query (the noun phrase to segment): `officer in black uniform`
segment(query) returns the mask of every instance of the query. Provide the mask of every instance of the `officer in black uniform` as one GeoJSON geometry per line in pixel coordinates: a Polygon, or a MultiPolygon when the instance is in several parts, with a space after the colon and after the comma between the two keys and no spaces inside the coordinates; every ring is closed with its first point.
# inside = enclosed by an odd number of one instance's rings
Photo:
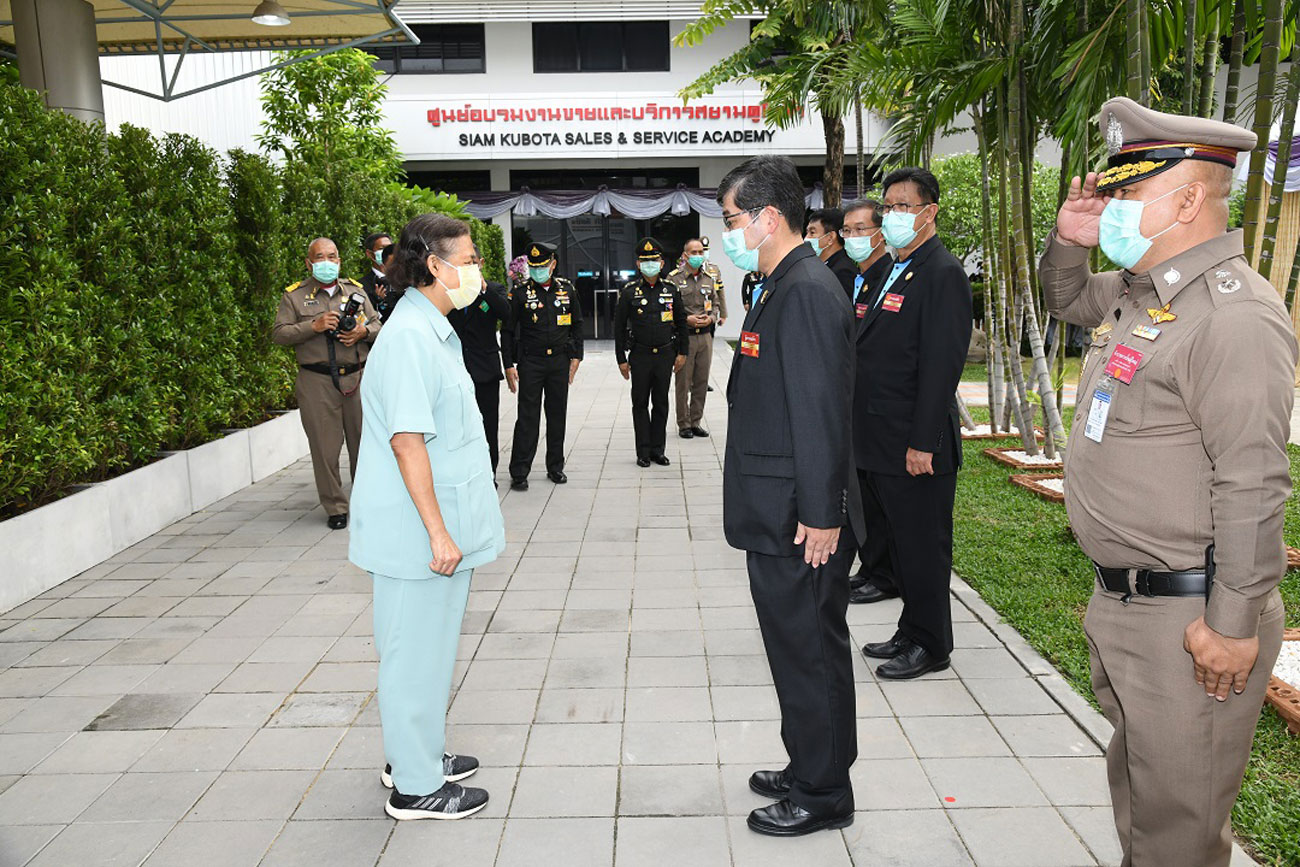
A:
{"type": "Polygon", "coordinates": [[[554,248],[535,241],[527,247],[528,280],[512,293],[508,327],[502,331],[502,352],[507,380],[513,385],[517,378],[519,396],[510,467],[512,489],[522,491],[528,488],[527,480],[538,443],[540,414],[544,402],[547,428],[547,476],[555,484],[566,484],[564,444],[568,389],[583,357],[582,314],[580,303],[572,283],[555,275],[556,261],[554,248]]]}
{"type": "Polygon", "coordinates": [[[754,295],[765,279],[765,275],[757,271],[747,272],[742,281],[741,294],[742,302],[745,310],[749,311],[752,305],[754,295]]]}
{"type": "Polygon", "coordinates": [[[652,238],[644,238],[637,244],[639,277],[628,282],[622,289],[616,310],[614,332],[616,355],[624,379],[631,379],[631,399],[638,466],[648,467],[652,462],[666,467],[671,461],[664,454],[668,413],[668,391],[673,373],[685,363],[688,341],[685,310],[676,287],[661,277],[665,259],[661,245],[652,238]]]}
{"type": "MultiPolygon", "coordinates": [[[[485,280],[479,298],[472,304],[462,309],[454,309],[446,316],[461,341],[464,364],[474,384],[476,401],[481,412],[494,474],[498,466],[499,450],[499,402],[500,382],[503,378],[501,348],[498,342],[498,328],[506,328],[510,314],[510,302],[505,287],[501,284],[485,280]]],[[[481,264],[481,255],[475,246],[475,264],[481,264]]]]}
{"type": "Polygon", "coordinates": [[[361,283],[381,322],[386,320],[404,293],[404,288],[394,288],[389,286],[385,271],[387,262],[385,258],[393,244],[391,237],[387,232],[378,232],[368,235],[363,241],[363,248],[370,270],[363,275],[361,283]]]}

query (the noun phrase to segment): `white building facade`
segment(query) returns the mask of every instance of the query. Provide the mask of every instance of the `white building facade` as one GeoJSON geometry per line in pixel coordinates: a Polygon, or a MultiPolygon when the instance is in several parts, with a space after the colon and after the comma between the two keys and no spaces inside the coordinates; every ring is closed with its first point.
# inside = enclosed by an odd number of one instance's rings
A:
{"type": "MultiPolygon", "coordinates": [[[[710,237],[712,260],[722,269],[731,316],[719,333],[735,335],[741,322],[740,274],[721,253],[721,222],[712,203],[713,191],[727,171],[752,154],[784,154],[796,160],[812,200],[817,202],[825,144],[819,118],[812,113],[787,129],[772,128],[762,119],[762,93],[753,83],[725,85],[709,96],[684,102],[679,91],[748,40],[749,21],[736,21],[689,49],[672,43],[698,11],[698,3],[529,0],[511,3],[406,2],[396,11],[422,40],[421,46],[377,51],[377,64],[387,75],[388,94],[384,111],[412,183],[455,193],[504,229],[508,258],[536,239],[558,247],[561,273],[577,284],[590,337],[609,337],[617,289],[635,273],[635,241],[650,234],[675,258],[688,237],[710,237]]],[[[125,121],[160,131],[187,132],[220,149],[253,148],[261,117],[255,77],[167,104],[107,88],[104,105],[110,129],[125,121]]],[[[182,75],[217,78],[266,65],[269,54],[252,53],[189,59],[182,75]]],[[[101,61],[106,79],[142,84],[157,76],[157,61],[107,57],[101,61]]],[[[870,120],[863,131],[867,150],[874,151],[883,136],[884,125],[870,120]]],[[[856,134],[849,117],[845,137],[851,148],[856,134]]]]}

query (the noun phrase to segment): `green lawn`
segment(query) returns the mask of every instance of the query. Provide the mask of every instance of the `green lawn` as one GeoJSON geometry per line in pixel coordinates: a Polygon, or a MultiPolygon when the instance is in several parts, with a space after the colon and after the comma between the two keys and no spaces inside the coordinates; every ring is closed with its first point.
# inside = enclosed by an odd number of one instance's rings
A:
{"type": "MultiPolygon", "coordinates": [[[[964,366],[961,381],[987,382],[987,372],[986,365],[982,363],[969,363],[964,366]]],[[[1065,382],[1077,382],[1079,377],[1081,362],[1080,356],[1067,356],[1065,363],[1065,382]]],[[[1032,374],[1032,359],[1023,359],[1022,366],[1025,376],[1029,378],[1032,374]]],[[[1053,367],[1053,376],[1055,376],[1055,371],[1053,367]]]]}
{"type": "MultiPolygon", "coordinates": [[[[1090,563],[1071,537],[1063,506],[1042,500],[1006,481],[1012,471],[982,455],[985,440],[964,445],[965,464],[959,476],[954,533],[954,567],[1031,645],[1054,664],[1079,693],[1093,701],[1089,680],[1088,650],[1081,623],[1094,582],[1090,563]]],[[[1248,772],[1233,817],[1235,830],[1263,864],[1300,867],[1300,738],[1292,737],[1271,708],[1264,708],[1248,772]]],[[[1282,586],[1289,626],[1300,626],[1300,572],[1287,574],[1282,586]]],[[[1286,504],[1286,543],[1300,547],[1300,505],[1294,495],[1286,504]]],[[[1293,478],[1300,479],[1300,448],[1289,446],[1293,478]]],[[[978,420],[987,421],[987,410],[972,408],[978,420]]],[[[1066,428],[1073,410],[1066,410],[1066,428]]]]}

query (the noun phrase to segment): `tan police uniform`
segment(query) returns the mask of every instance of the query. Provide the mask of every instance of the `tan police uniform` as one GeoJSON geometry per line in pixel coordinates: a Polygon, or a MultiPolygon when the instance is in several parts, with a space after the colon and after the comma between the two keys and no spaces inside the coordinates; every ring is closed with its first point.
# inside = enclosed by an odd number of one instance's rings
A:
{"type": "Polygon", "coordinates": [[[725,292],[720,271],[716,265],[707,262],[693,275],[685,264],[669,273],[668,279],[679,291],[686,314],[708,314],[712,321],[707,327],[688,327],[689,345],[685,364],[675,373],[675,404],[678,432],[700,427],[703,415],[713,352],[713,333],[718,320],[726,318],[725,292]]]}
{"type": "MultiPolygon", "coordinates": [[[[1040,269],[1049,311],[1064,321],[1094,328],[1078,388],[1079,400],[1065,461],[1065,494],[1070,523],[1084,551],[1097,565],[1097,585],[1085,619],[1095,694],[1115,730],[1107,755],[1113,809],[1126,867],[1227,867],[1231,852],[1230,812],[1240,786],[1270,671],[1280,648],[1284,612],[1276,588],[1284,573],[1283,507],[1291,488],[1286,451],[1298,346],[1279,294],[1244,259],[1241,231],[1233,231],[1184,251],[1141,275],[1126,271],[1090,274],[1087,250],[1050,239],[1040,269]],[[1259,656],[1244,693],[1218,703],[1195,682],[1192,658],[1183,648],[1184,629],[1203,614],[1209,627],[1228,637],[1259,636],[1259,656]],[[1211,580],[1206,601],[1207,548],[1213,545],[1211,580]]],[[[1156,175],[1186,157],[1235,164],[1237,152],[1253,147],[1254,135],[1224,123],[1159,114],[1126,100],[1111,100],[1101,111],[1112,159],[1097,188],[1112,189],[1156,175]]]]}
{"type": "Polygon", "coordinates": [[[329,517],[348,513],[348,499],[343,489],[339,466],[340,450],[346,440],[351,471],[354,476],[362,425],[362,412],[359,388],[366,357],[380,327],[380,320],[368,298],[363,302],[362,311],[368,335],[350,347],[312,329],[312,321],[319,315],[330,311],[341,312],[352,292],[365,296],[362,285],[342,276],[332,297],[313,276],[285,287],[271,335],[275,343],[294,347],[299,368],[295,391],[303,427],[309,442],[316,484],[321,504],[329,517]],[[332,343],[337,376],[330,373],[332,343]]]}

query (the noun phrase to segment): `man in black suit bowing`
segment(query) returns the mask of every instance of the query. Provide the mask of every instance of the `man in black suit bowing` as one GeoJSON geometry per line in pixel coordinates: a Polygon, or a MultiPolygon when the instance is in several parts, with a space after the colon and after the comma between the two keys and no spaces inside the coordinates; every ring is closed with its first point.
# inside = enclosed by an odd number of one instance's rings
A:
{"type": "Polygon", "coordinates": [[[717,191],[723,210],[725,252],[742,271],[759,270],[768,275],[746,316],[728,384],[729,422],[724,471],[724,527],[728,544],[746,551],[751,590],[782,714],[782,738],[791,761],[784,770],[757,771],[750,779],[751,789],[778,802],[749,814],[749,828],[764,835],[793,836],[852,824],[854,803],[848,772],[857,755],[851,639],[847,627],[848,571],[855,549],[849,510],[858,506],[850,438],[853,379],[853,311],[841,287],[803,240],[803,188],[794,164],[783,156],[752,158],[726,175],[717,191]]]}
{"type": "Polygon", "coordinates": [[[875,670],[884,679],[910,679],[947,668],[953,643],[949,587],[952,553],[952,518],[961,449],[955,394],[972,332],[972,294],[963,266],[935,236],[940,192],[936,177],[922,168],[904,168],[891,173],[883,182],[883,235],[897,253],[894,265],[873,294],[858,329],[853,425],[854,452],[862,486],[863,507],[869,525],[887,526],[891,559],[904,605],[896,633],[889,640],[864,645],[865,656],[887,660],[875,670]]]}

